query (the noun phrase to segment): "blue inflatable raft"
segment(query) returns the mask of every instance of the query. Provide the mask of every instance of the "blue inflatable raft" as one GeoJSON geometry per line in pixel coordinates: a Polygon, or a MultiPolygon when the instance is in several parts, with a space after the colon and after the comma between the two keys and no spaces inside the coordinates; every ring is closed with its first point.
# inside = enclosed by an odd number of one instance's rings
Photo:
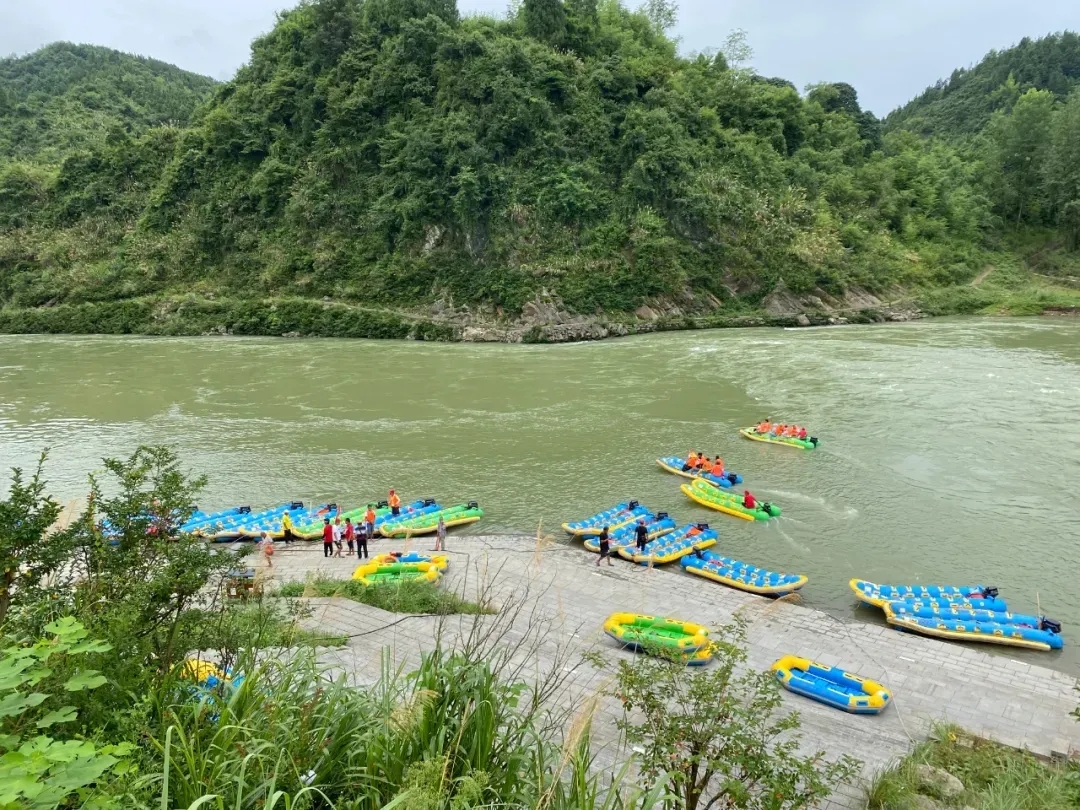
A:
{"type": "Polygon", "coordinates": [[[925,607],[914,607],[907,601],[893,601],[884,606],[886,618],[889,624],[902,630],[948,640],[989,643],[1045,651],[1062,649],[1061,623],[1043,617],[1029,616],[996,611],[961,609],[954,610],[925,607]]]}
{"type": "Polygon", "coordinates": [[[647,517],[653,514],[648,508],[641,505],[635,499],[621,504],[585,519],[563,524],[563,528],[569,535],[585,537],[598,535],[606,525],[612,531],[636,520],[640,517],[647,517]]]}
{"type": "MultiPolygon", "coordinates": [[[[635,527],[639,519],[644,519],[650,541],[657,539],[674,531],[678,525],[674,519],[670,518],[666,512],[660,512],[655,515],[649,514],[643,515],[629,523],[609,532],[609,544],[612,554],[617,553],[622,547],[635,545],[636,540],[635,527]]],[[[599,550],[598,534],[585,539],[584,546],[588,550],[598,554],[599,550]]]]}
{"type": "Polygon", "coordinates": [[[880,684],[857,676],[840,669],[795,656],[785,656],[774,663],[771,668],[780,684],[790,691],[841,710],[857,714],[880,714],[888,705],[891,699],[891,692],[880,684]]]}
{"type": "Polygon", "coordinates": [[[692,554],[697,550],[706,549],[716,544],[718,537],[717,531],[709,528],[707,523],[700,524],[687,524],[657,539],[649,541],[642,552],[638,552],[632,537],[630,544],[619,546],[618,555],[630,561],[644,565],[658,565],[670,563],[692,554]]]}
{"type": "Polygon", "coordinates": [[[728,488],[743,482],[743,478],[740,474],[730,471],[726,471],[724,476],[715,476],[710,473],[697,470],[684,471],[682,468],[686,462],[686,458],[672,457],[657,458],[657,464],[667,472],[687,478],[702,478],[719,487],[728,488]]]}
{"type": "Polygon", "coordinates": [[[961,586],[912,585],[881,585],[853,578],[849,584],[857,599],[864,604],[882,608],[890,601],[916,601],[924,605],[935,606],[951,606],[998,611],[1007,611],[1005,600],[998,598],[998,589],[981,585],[961,586]]]}
{"type": "Polygon", "coordinates": [[[756,567],[741,561],[725,557],[712,552],[704,551],[683,558],[681,564],[686,572],[698,576],[741,590],[760,595],[779,597],[793,593],[807,584],[808,578],[804,575],[780,573],[756,567]]]}

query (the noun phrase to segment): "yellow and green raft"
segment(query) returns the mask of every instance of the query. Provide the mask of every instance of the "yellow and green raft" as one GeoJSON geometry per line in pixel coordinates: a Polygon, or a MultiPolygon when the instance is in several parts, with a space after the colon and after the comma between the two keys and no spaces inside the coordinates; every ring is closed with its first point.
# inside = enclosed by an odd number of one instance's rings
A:
{"type": "Polygon", "coordinates": [[[736,493],[723,490],[701,479],[696,479],[690,483],[681,485],[681,491],[697,503],[708,508],[746,520],[766,521],[781,514],[780,506],[767,502],[761,502],[753,509],[748,509],[742,505],[743,496],[736,493]]]}
{"type": "Polygon", "coordinates": [[[403,517],[398,520],[389,520],[382,524],[379,530],[384,537],[404,537],[431,534],[437,530],[438,521],[441,516],[447,528],[471,524],[480,520],[483,516],[483,511],[474,500],[466,504],[460,504],[413,517],[403,517]]]}
{"type": "Polygon", "coordinates": [[[605,633],[626,647],[650,653],[685,656],[697,653],[710,645],[709,631],[704,626],[675,619],[628,613],[614,613],[602,625],[605,633]]]}
{"type": "Polygon", "coordinates": [[[740,434],[746,438],[755,441],[797,448],[798,449],[811,450],[816,449],[819,443],[816,437],[811,437],[806,440],[793,437],[781,437],[771,433],[764,434],[758,433],[756,427],[748,427],[739,430],[740,434]]]}
{"type": "Polygon", "coordinates": [[[414,581],[436,583],[440,580],[445,563],[441,569],[438,562],[386,562],[377,560],[360,566],[354,571],[352,578],[366,585],[395,584],[414,581]]]}

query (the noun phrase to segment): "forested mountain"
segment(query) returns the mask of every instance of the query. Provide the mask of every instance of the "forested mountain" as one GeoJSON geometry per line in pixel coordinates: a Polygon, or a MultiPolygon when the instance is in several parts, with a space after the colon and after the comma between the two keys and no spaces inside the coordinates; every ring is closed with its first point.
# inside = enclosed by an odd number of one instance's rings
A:
{"type": "Polygon", "coordinates": [[[885,120],[886,129],[905,129],[927,136],[936,135],[948,137],[973,135],[982,131],[995,111],[1009,111],[1023,93],[1034,88],[1052,92],[1057,101],[1063,101],[1080,83],[1080,35],[1069,31],[1035,40],[1025,37],[1014,47],[1001,51],[992,51],[974,68],[954,70],[949,79],[940,81],[907,104],[893,112],[885,120]]]}
{"type": "MultiPolygon", "coordinates": [[[[793,294],[836,293],[853,284],[876,291],[966,284],[991,261],[1010,263],[1016,229],[1070,227],[1080,195],[1080,94],[1059,102],[1052,93],[1021,95],[977,134],[979,145],[918,136],[892,119],[884,130],[847,83],[816,86],[804,98],[783,79],[764,79],[745,67],[745,46],[735,39],[716,56],[680,57],[667,33],[676,12],[670,0],[653,0],[634,12],[614,0],[524,0],[511,18],[461,17],[453,0],[312,0],[282,15],[275,29],[254,43],[250,62],[195,113],[191,125],[117,128],[67,153],[59,168],[43,167],[40,158],[0,161],[0,305],[11,308],[166,296],[238,300],[311,298],[422,313],[464,306],[494,318],[512,318],[534,301],[571,313],[630,313],[643,304],[678,305],[683,312],[748,312],[782,280],[793,294]],[[1030,147],[1038,152],[1038,163],[1017,161],[1030,147]]],[[[23,143],[0,117],[0,142],[23,143]]],[[[195,100],[204,86],[184,78],[179,86],[195,100]]]]}

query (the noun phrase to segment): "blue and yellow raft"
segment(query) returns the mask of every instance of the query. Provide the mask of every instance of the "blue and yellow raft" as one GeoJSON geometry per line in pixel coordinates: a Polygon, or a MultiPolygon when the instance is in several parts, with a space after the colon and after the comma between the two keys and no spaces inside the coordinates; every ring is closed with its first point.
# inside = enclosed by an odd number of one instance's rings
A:
{"type": "Polygon", "coordinates": [[[888,705],[891,699],[891,692],[880,684],[849,673],[841,669],[814,662],[808,659],[790,655],[781,658],[772,665],[771,669],[782,686],[790,691],[841,710],[857,714],[880,714],[888,705]]]}
{"type": "Polygon", "coordinates": [[[707,551],[703,551],[684,557],[680,563],[686,572],[698,576],[741,590],[760,595],[779,597],[787,595],[797,591],[807,584],[808,578],[804,575],[780,573],[760,568],[707,551]]]}
{"type": "Polygon", "coordinates": [[[687,524],[665,535],[647,543],[642,552],[638,552],[632,537],[630,544],[621,545],[618,549],[619,556],[627,560],[644,565],[662,565],[684,558],[695,551],[708,548],[716,544],[718,537],[717,532],[709,527],[707,523],[687,524]]]}
{"type": "MultiPolygon", "coordinates": [[[[625,524],[616,530],[609,532],[609,547],[612,553],[618,552],[620,548],[634,545],[636,541],[635,528],[638,520],[644,519],[650,541],[664,536],[674,531],[678,525],[674,519],[670,518],[666,512],[660,512],[655,515],[650,514],[641,516],[630,523],[625,524]]],[[[597,536],[591,536],[585,540],[584,545],[585,549],[599,554],[599,542],[597,536]]]]}
{"type": "Polygon", "coordinates": [[[570,535],[581,537],[586,537],[598,535],[604,527],[608,526],[609,530],[614,530],[634,521],[643,516],[649,516],[653,514],[648,508],[643,506],[636,500],[631,500],[582,520],[562,524],[562,528],[570,535]]]}
{"type": "Polygon", "coordinates": [[[906,631],[948,640],[990,643],[1042,651],[1058,650],[1063,647],[1060,623],[1046,618],[998,611],[962,608],[944,608],[914,604],[910,601],[891,601],[884,605],[886,619],[890,625],[906,631]]]}
{"type": "Polygon", "coordinates": [[[743,477],[737,473],[728,471],[722,476],[716,476],[708,472],[699,469],[683,470],[686,459],[675,457],[665,457],[657,459],[657,463],[663,470],[679,476],[692,479],[699,478],[706,480],[719,487],[728,488],[743,482],[743,477]]]}
{"type": "Polygon", "coordinates": [[[849,585],[858,600],[863,603],[874,607],[883,608],[889,601],[914,601],[923,605],[947,607],[951,606],[998,611],[1007,611],[1005,600],[998,598],[998,589],[981,585],[957,586],[933,585],[882,585],[858,579],[850,579],[849,585]]]}

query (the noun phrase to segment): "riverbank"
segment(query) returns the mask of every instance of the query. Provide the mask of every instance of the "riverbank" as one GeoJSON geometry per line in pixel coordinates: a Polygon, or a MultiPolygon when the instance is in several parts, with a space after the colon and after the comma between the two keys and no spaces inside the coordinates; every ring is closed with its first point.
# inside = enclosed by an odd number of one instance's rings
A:
{"type": "MultiPolygon", "coordinates": [[[[977,735],[1048,757],[1066,756],[1080,747],[1080,726],[1070,714],[1076,708],[1075,678],[1067,674],[989,654],[979,649],[901,633],[885,626],[846,621],[789,600],[773,601],[686,576],[675,567],[650,568],[619,561],[612,567],[595,567],[595,557],[574,543],[562,544],[526,535],[472,536],[450,535],[450,564],[442,587],[474,600],[479,592],[504,604],[525,597],[529,606],[516,617],[509,635],[520,640],[534,624],[546,627],[541,641],[522,664],[525,672],[541,672],[558,661],[568,674],[566,688],[554,699],[561,705],[582,707],[598,700],[592,733],[603,763],[618,760],[617,702],[605,695],[609,676],[580,658],[592,652],[613,663],[633,656],[603,636],[601,622],[614,611],[673,616],[705,624],[724,624],[737,616],[747,623],[749,666],[766,670],[780,655],[797,654],[877,680],[894,692],[894,703],[880,717],[853,716],[785,692],[784,707],[799,710],[806,750],[824,749],[830,759],[849,753],[863,762],[862,784],[847,787],[823,806],[829,810],[866,808],[865,788],[877,774],[904,756],[942,720],[957,723],[977,735]]],[[[389,650],[392,662],[410,667],[438,640],[449,647],[472,621],[416,616],[408,620],[342,599],[312,599],[311,626],[350,637],[345,648],[323,651],[322,661],[360,687],[376,683],[382,671],[382,651],[389,650]]],[[[272,576],[281,583],[319,575],[345,577],[357,565],[354,559],[324,559],[315,544],[297,546],[275,555],[272,576]]],[[[431,547],[419,538],[411,542],[378,540],[371,553],[431,547]]]]}
{"type": "Polygon", "coordinates": [[[1003,285],[983,276],[979,284],[912,292],[897,290],[884,299],[856,287],[837,298],[820,289],[797,297],[781,285],[756,306],[740,303],[655,301],[632,312],[584,315],[567,312],[557,300],[539,298],[525,305],[520,315],[512,319],[488,308],[455,307],[444,301],[426,309],[402,310],[371,307],[328,299],[292,298],[245,299],[186,296],[164,296],[26,308],[0,308],[0,334],[100,334],[104,335],[302,337],[416,340],[450,342],[555,344],[670,331],[764,327],[789,328],[912,321],[926,317],[983,314],[1023,316],[1080,313],[1080,290],[1050,285],[1003,285]]]}

